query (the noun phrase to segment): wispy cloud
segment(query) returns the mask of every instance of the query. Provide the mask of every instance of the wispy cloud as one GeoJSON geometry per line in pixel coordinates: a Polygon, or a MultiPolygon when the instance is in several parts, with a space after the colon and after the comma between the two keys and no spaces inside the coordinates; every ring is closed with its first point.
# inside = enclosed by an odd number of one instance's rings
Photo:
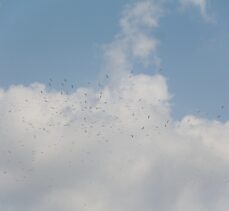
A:
{"type": "Polygon", "coordinates": [[[212,15],[209,15],[207,11],[207,0],[180,0],[181,3],[183,7],[194,6],[198,7],[203,18],[208,22],[214,23],[215,21],[215,20],[212,15]]]}
{"type": "Polygon", "coordinates": [[[159,23],[158,24],[159,19],[163,13],[163,9],[156,4],[154,4],[150,1],[143,1],[127,7],[123,12],[122,17],[120,21],[120,31],[115,37],[114,41],[104,46],[104,53],[105,57],[106,69],[113,77],[118,78],[122,77],[126,74],[130,73],[133,67],[136,62],[140,62],[146,64],[144,65],[154,64],[156,68],[160,68],[160,60],[156,52],[158,41],[152,34],[153,30],[158,27],[159,23]]]}

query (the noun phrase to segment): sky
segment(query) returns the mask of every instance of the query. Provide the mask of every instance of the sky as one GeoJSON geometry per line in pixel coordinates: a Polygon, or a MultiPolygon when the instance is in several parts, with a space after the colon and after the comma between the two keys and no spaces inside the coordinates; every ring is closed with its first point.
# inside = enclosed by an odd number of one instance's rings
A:
{"type": "Polygon", "coordinates": [[[8,211],[67,210],[103,211],[108,210],[133,211],[142,210],[177,211],[181,210],[194,211],[222,211],[229,208],[229,169],[229,138],[229,100],[227,96],[229,74],[227,69],[229,61],[226,57],[229,48],[228,1],[200,0],[177,0],[109,1],[101,0],[95,1],[51,0],[47,1],[23,0],[3,0],[0,7],[0,173],[0,209],[8,211]]]}
{"type": "MultiPolygon", "coordinates": [[[[14,0],[4,0],[0,8],[0,75],[0,86],[6,88],[13,84],[23,84],[28,85],[34,82],[48,83],[48,78],[53,78],[58,85],[65,77],[78,86],[85,85],[89,81],[94,81],[103,67],[103,61],[101,47],[104,43],[109,43],[119,29],[119,20],[123,7],[134,2],[133,0],[127,1],[110,1],[100,0],[91,2],[79,0],[75,1],[71,0],[51,0],[47,1],[23,0],[19,2],[14,0]]],[[[228,38],[229,33],[227,8],[229,3],[225,0],[218,1],[214,0],[207,1],[205,13],[215,21],[210,21],[203,18],[200,11],[197,7],[189,5],[189,9],[178,1],[168,0],[164,5],[166,11],[160,21],[160,27],[155,31],[156,37],[160,42],[157,52],[162,61],[163,74],[168,80],[170,90],[174,95],[173,102],[174,106],[173,111],[174,117],[180,118],[187,113],[193,113],[201,109],[203,117],[207,113],[209,118],[214,119],[219,111],[219,107],[224,104],[227,109],[229,104],[226,90],[228,90],[228,61],[227,57],[229,46],[228,38]]],[[[136,72],[145,72],[149,74],[155,73],[155,66],[146,68],[135,68],[136,72]]],[[[229,110],[225,109],[222,119],[226,120],[229,116],[229,110]]]]}

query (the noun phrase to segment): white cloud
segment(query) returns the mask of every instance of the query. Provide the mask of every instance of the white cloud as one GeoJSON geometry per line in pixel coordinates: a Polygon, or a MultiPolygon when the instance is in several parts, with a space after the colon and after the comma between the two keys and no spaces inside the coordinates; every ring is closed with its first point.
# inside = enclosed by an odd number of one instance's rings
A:
{"type": "Polygon", "coordinates": [[[111,44],[105,47],[105,54],[111,75],[119,74],[114,83],[109,84],[97,91],[90,87],[81,87],[71,94],[62,94],[56,91],[47,91],[43,84],[33,84],[29,87],[19,86],[13,86],[6,90],[0,89],[0,210],[19,211],[79,210],[86,211],[137,211],[141,210],[178,211],[184,210],[191,211],[223,211],[229,209],[229,188],[228,184],[229,174],[229,122],[223,123],[187,115],[180,121],[173,120],[170,111],[170,103],[171,95],[168,90],[166,79],[160,75],[134,75],[130,72],[136,58],[145,63],[155,52],[155,38],[151,38],[147,31],[157,26],[161,11],[155,4],[146,1],[127,8],[123,14],[121,21],[121,32],[111,44]],[[134,42],[141,39],[139,43],[134,42]]]}
{"type": "Polygon", "coordinates": [[[171,211],[184,210],[224,210],[229,208],[228,198],[229,190],[228,184],[229,172],[227,167],[229,162],[229,131],[229,122],[223,123],[216,121],[211,121],[193,116],[186,116],[180,121],[175,121],[171,118],[169,102],[170,96],[167,89],[166,80],[161,76],[132,75],[132,77],[123,79],[116,88],[107,86],[98,92],[88,88],[81,88],[70,95],[61,94],[57,92],[39,92],[44,89],[43,85],[35,84],[29,87],[15,86],[6,91],[2,90],[0,100],[0,135],[1,139],[0,170],[0,186],[1,210],[34,210],[96,210],[100,211],[111,210],[135,211],[142,210],[166,210],[171,211]]]}
{"type": "Polygon", "coordinates": [[[182,6],[186,7],[189,6],[193,6],[191,5],[198,7],[200,10],[200,12],[203,18],[208,22],[215,22],[214,18],[207,13],[207,0],[180,0],[180,1],[182,5],[182,6]]]}
{"type": "Polygon", "coordinates": [[[106,71],[112,74],[112,78],[118,79],[123,78],[125,74],[129,74],[132,70],[133,66],[136,62],[143,62],[145,65],[154,64],[156,68],[160,68],[160,60],[156,53],[158,41],[152,34],[153,29],[157,28],[159,19],[163,12],[161,8],[156,4],[154,4],[150,1],[136,2],[133,6],[126,7],[121,18],[120,23],[121,28],[119,33],[115,37],[114,41],[104,47],[105,60],[106,66],[106,71]]]}

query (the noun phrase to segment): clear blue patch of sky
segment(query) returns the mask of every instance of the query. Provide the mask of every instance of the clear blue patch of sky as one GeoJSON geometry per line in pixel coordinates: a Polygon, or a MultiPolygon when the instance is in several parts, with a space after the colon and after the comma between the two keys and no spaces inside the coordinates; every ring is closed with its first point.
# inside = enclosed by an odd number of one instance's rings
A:
{"type": "Polygon", "coordinates": [[[0,67],[0,85],[4,87],[14,83],[28,84],[35,81],[46,82],[48,77],[52,77],[57,80],[61,80],[64,78],[70,78],[75,81],[80,85],[94,79],[98,73],[100,65],[100,44],[111,41],[114,35],[118,30],[118,21],[123,5],[123,1],[119,0],[115,1],[99,0],[101,1],[77,0],[41,0],[37,1],[33,0],[24,0],[20,1],[12,0],[8,0],[0,9],[0,67]]]}

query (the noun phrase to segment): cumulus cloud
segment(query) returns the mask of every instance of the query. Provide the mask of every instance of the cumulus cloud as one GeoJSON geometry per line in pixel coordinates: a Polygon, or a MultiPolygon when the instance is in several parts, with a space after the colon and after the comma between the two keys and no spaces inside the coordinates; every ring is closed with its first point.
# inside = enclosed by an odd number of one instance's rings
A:
{"type": "Polygon", "coordinates": [[[152,2],[147,1],[138,3],[125,9],[120,22],[121,31],[112,43],[104,47],[106,61],[110,71],[110,77],[119,76],[99,90],[88,87],[81,87],[71,94],[62,93],[58,91],[49,91],[43,84],[35,83],[30,86],[12,86],[6,90],[0,89],[0,209],[8,211],[47,211],[51,210],[62,211],[84,210],[89,211],[137,211],[141,210],[148,211],[154,210],[167,211],[198,211],[211,210],[223,211],[229,209],[229,168],[229,122],[212,121],[195,116],[187,115],[179,121],[175,120],[171,117],[171,110],[170,101],[172,97],[168,90],[166,79],[161,75],[130,74],[136,59],[143,63],[155,56],[156,40],[148,35],[148,30],[157,27],[162,10],[152,2]],[[136,42],[142,39],[145,41],[136,42]]]}

